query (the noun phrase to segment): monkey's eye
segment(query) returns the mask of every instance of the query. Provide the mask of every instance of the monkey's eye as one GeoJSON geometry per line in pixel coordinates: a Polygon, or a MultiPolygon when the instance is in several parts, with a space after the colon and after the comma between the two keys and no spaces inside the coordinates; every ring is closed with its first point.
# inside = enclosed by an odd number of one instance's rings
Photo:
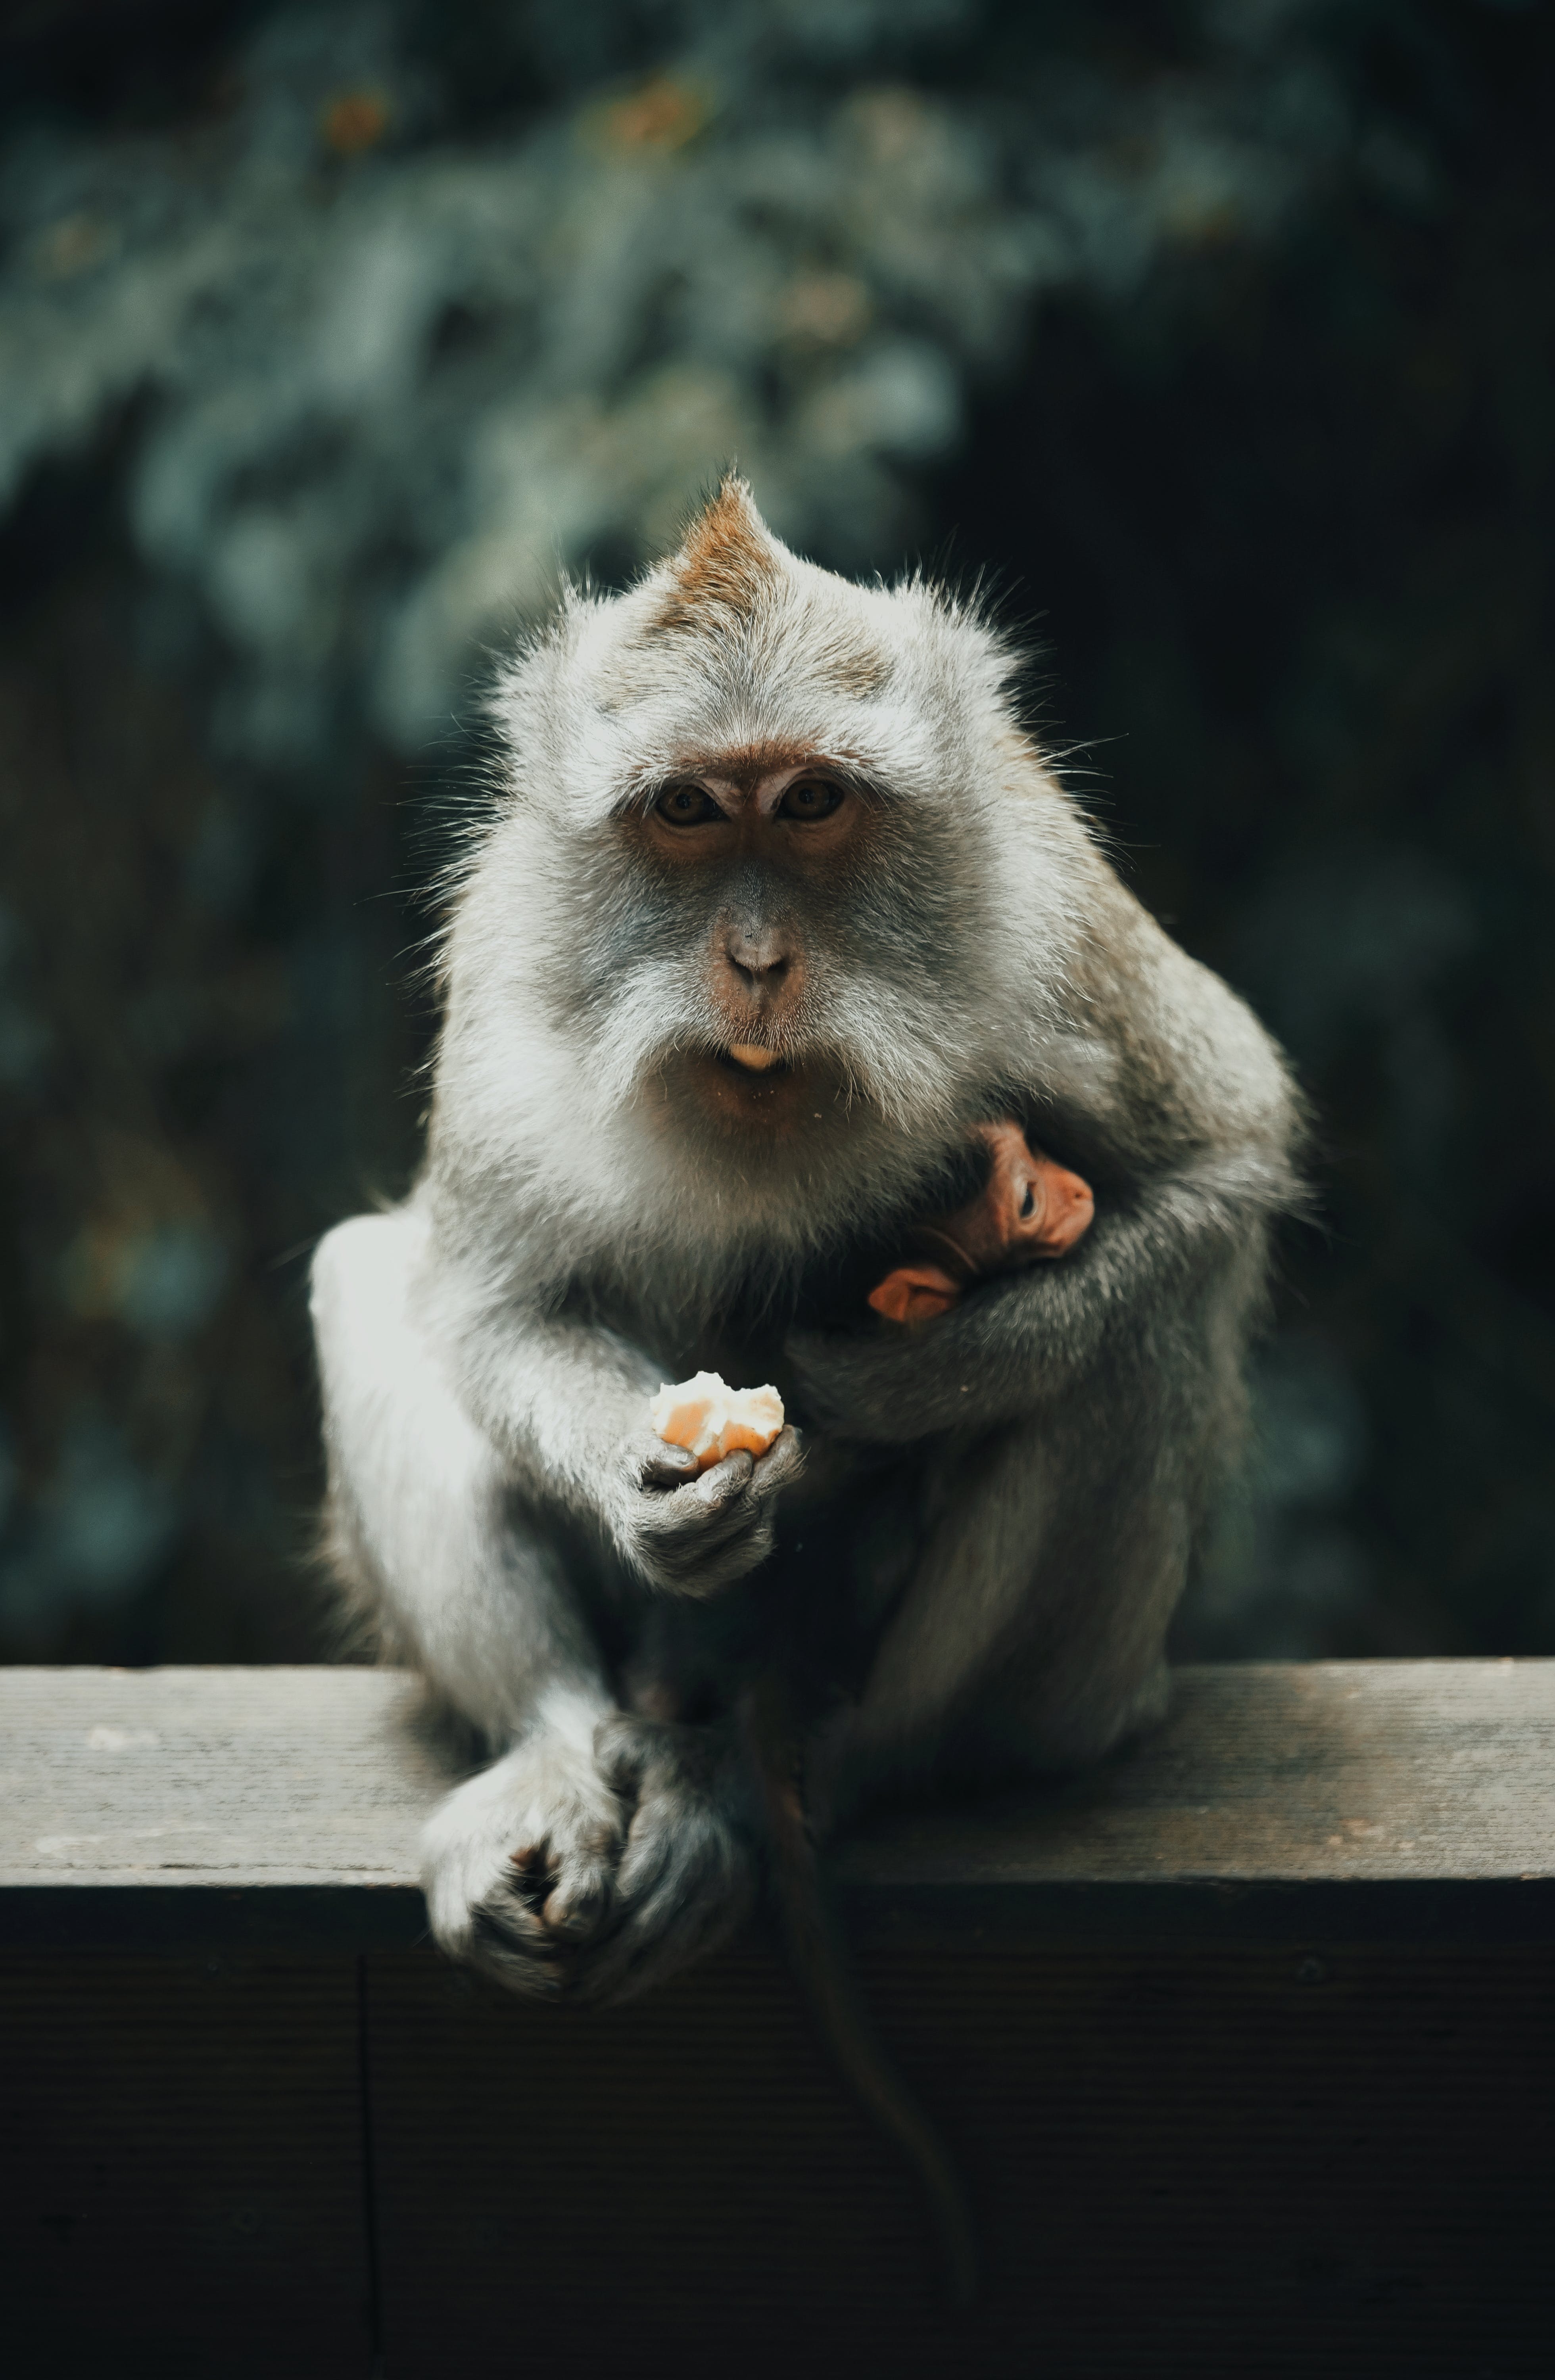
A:
{"type": "Polygon", "coordinates": [[[777,815],[800,821],[810,822],[825,818],[836,809],[842,799],[842,792],[838,786],[820,779],[802,780],[788,788],[777,807],[777,815]]]}
{"type": "Polygon", "coordinates": [[[660,795],[654,806],[658,815],[673,826],[685,827],[723,820],[724,814],[716,802],[700,787],[694,785],[681,785],[669,788],[660,795]]]}

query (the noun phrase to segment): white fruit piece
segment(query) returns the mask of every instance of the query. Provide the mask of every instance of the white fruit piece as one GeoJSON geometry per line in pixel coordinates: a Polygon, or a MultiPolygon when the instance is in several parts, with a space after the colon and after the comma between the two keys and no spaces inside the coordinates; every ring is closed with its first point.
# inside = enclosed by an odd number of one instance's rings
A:
{"type": "Polygon", "coordinates": [[[654,1429],[667,1442],[688,1449],[696,1456],[699,1472],[707,1469],[733,1451],[747,1451],[759,1457],[767,1451],[784,1427],[784,1404],[775,1388],[769,1385],[748,1390],[732,1390],[717,1374],[703,1371],[680,1385],[664,1384],[650,1402],[654,1429]]]}

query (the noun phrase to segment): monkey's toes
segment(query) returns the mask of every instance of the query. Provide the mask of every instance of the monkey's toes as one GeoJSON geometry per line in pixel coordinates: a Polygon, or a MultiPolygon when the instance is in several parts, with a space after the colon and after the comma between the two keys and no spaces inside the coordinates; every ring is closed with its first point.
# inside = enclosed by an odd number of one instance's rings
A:
{"type": "Polygon", "coordinates": [[[606,1919],[612,1900],[612,1867],[618,1841],[601,1828],[569,1854],[557,1852],[547,1841],[525,1842],[510,1853],[509,1890],[534,1925],[561,1945],[579,1943],[593,1935],[606,1919]]]}
{"type": "Polygon", "coordinates": [[[626,1813],[585,1754],[541,1740],[524,1745],[456,1788],[431,1816],[423,1840],[423,1879],[432,1936],[449,1954],[469,1959],[504,1985],[519,1993],[552,1998],[567,1989],[581,1949],[613,1914],[615,1872],[626,1828],[626,1813]]]}

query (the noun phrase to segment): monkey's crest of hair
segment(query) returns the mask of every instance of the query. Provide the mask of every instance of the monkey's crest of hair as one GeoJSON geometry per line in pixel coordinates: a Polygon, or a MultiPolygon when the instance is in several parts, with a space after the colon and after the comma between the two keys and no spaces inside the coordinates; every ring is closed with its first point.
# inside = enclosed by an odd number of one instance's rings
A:
{"type": "Polygon", "coordinates": [[[893,587],[854,585],[795,555],[767,528],[744,481],[729,477],[673,553],[613,598],[566,587],[553,620],[502,669],[492,699],[504,777],[455,901],[446,953],[447,1009],[432,1125],[431,1182],[466,1241],[480,1216],[519,1266],[542,1241],[553,1265],[629,1273],[638,1245],[677,1241],[686,1273],[709,1297],[754,1257],[778,1271],[901,1204],[1007,1082],[1052,1077],[1054,1038],[1067,1020],[1103,865],[1081,818],[1020,728],[1011,694],[1017,656],[976,611],[915,577],[893,587]],[[729,902],[771,897],[717,870],[655,868],[632,827],[676,779],[811,763],[856,789],[871,826],[825,886],[804,895],[805,995],[777,1030],[779,1055],[840,1085],[791,1135],[759,1145],[719,1129],[684,1089],[675,1062],[727,1045],[707,990],[707,955],[729,902]]]}
{"type": "Polygon", "coordinates": [[[662,629],[686,629],[697,634],[709,632],[719,613],[731,622],[752,617],[764,597],[781,587],[782,574],[776,544],[761,523],[745,482],[731,477],[692,527],[682,549],[668,565],[669,584],[662,590],[653,625],[662,629]]]}

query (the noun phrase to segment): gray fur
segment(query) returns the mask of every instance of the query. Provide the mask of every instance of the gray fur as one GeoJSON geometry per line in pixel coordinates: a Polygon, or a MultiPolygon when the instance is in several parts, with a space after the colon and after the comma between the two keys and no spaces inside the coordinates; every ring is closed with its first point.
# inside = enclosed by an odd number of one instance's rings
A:
{"type": "Polygon", "coordinates": [[[789,555],[732,484],[673,558],[615,600],[569,593],[551,628],[505,670],[494,700],[508,771],[459,885],[445,954],[446,1008],[425,1174],[407,1207],[329,1233],[313,1268],[335,1570],[389,1641],[484,1733],[496,1762],[453,1795],[428,1833],[427,1884],[437,1937],[523,1989],[623,1997],[722,1936],[749,1900],[752,1815],[729,1719],[747,1633],[828,1566],[824,1621],[848,1643],[808,1703],[811,1806],[837,1814],[888,1788],[961,1773],[1024,1773],[1096,1757],[1164,1707],[1164,1639],[1215,1472],[1237,1435],[1245,1343],[1261,1305],[1270,1220],[1296,1199],[1297,1104],[1277,1050],[1242,1002],[1172,942],[1122,885],[1014,718],[1009,654],[985,624],[926,585],[855,588],[789,555]],[[807,1281],[891,1236],[981,1119],[1013,1112],[1097,1186],[1096,1225],[1066,1259],[980,1285],[943,1319],[912,1330],[806,1305],[807,1281]],[[873,825],[861,856],[798,887],[746,866],[676,879],[646,864],[634,828],[662,786],[754,747],[806,751],[857,789],[873,825]],[[778,934],[804,955],[794,995],[760,1026],[815,1096],[786,1137],[731,1129],[694,1091],[693,1058],[727,1048],[741,990],[719,953],[778,934]],[[741,1384],[775,1375],[808,1426],[755,1465],[742,1454],[686,1486],[647,1430],[646,1396],[711,1360],[741,1384]]]}

